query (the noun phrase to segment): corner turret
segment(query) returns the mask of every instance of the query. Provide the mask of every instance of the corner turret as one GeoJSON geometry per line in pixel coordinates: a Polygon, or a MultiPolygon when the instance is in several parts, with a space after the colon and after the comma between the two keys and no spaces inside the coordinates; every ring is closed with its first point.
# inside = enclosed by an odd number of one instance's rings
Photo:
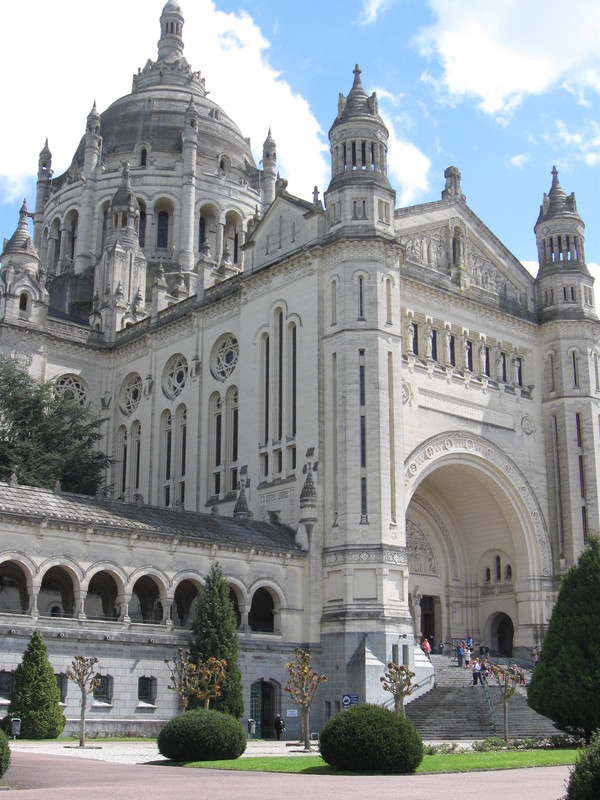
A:
{"type": "Polygon", "coordinates": [[[393,215],[395,203],[395,194],[387,177],[387,145],[389,133],[379,113],[376,93],[368,97],[361,80],[361,71],[357,64],[354,70],[354,83],[347,97],[340,93],[338,104],[338,114],[329,132],[332,172],[332,178],[325,196],[329,232],[338,235],[352,231],[361,235],[376,232],[393,236],[393,215]]]}
{"type": "Polygon", "coordinates": [[[558,170],[552,167],[552,184],[548,194],[544,193],[543,200],[534,230],[537,243],[539,268],[536,280],[536,299],[542,320],[558,318],[571,319],[586,317],[595,318],[593,287],[594,280],[585,264],[584,243],[584,223],[578,212],[574,193],[567,196],[558,179],[558,170]]]}
{"type": "Polygon", "coordinates": [[[275,198],[277,174],[277,166],[276,143],[272,136],[270,127],[268,135],[263,145],[263,174],[262,178],[263,198],[263,207],[265,211],[271,204],[275,198]]]}
{"type": "Polygon", "coordinates": [[[29,234],[27,205],[25,199],[19,213],[19,221],[16,231],[9,240],[5,239],[0,258],[0,320],[16,323],[20,322],[30,325],[44,325],[46,321],[49,301],[49,296],[45,286],[45,275],[38,252],[29,234]]]}

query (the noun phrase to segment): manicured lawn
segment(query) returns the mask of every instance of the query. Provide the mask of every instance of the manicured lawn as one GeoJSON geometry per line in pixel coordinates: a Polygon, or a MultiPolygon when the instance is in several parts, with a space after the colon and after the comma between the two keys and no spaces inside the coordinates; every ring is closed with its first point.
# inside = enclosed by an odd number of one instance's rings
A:
{"type": "MultiPolygon", "coordinates": [[[[576,761],[577,751],[573,749],[554,749],[550,750],[475,752],[465,752],[449,754],[426,755],[417,771],[420,773],[478,771],[572,764],[576,761]]],[[[208,761],[188,763],[184,766],[191,767],[230,770],[314,774],[346,774],[330,767],[317,755],[301,756],[248,758],[227,761],[208,761]]]]}

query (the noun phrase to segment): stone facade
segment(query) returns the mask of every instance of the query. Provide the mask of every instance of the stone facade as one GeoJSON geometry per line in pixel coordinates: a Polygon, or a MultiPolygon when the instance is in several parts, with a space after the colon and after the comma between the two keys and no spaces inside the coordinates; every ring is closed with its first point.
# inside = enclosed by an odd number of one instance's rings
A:
{"type": "MultiPolygon", "coordinates": [[[[311,725],[316,731],[347,695],[383,703],[379,678],[391,658],[414,666],[421,692],[431,684],[431,668],[417,645],[422,634],[447,642],[470,635],[503,652],[527,653],[542,640],[560,578],[598,528],[599,328],[584,252],[584,227],[573,197],[565,195],[555,170],[535,227],[540,263],[533,278],[465,203],[459,169],[448,167],[440,200],[399,210],[387,174],[387,130],[355,67],[351,92],[341,97],[330,133],[332,177],[322,202],[316,189],[310,201],[293,196],[276,173],[276,143],[269,130],[259,170],[239,129],[207,95],[204,80],[184,59],[181,6],[169,1],[162,11],[158,57],[135,74],[131,93],[100,113],[93,107],[69,171],[55,178],[48,142],[41,151],[31,240],[24,205],[17,229],[0,256],[0,352],[85,403],[107,420],[102,447],[114,460],[105,499],[77,497],[12,485],[0,485],[0,618],[4,671],[0,676],[0,703],[33,628],[43,631],[57,675],[63,674],[76,653],[98,656],[108,680],[90,710],[90,730],[155,730],[177,710],[163,661],[188,641],[190,613],[212,561],[222,564],[238,615],[246,715],[258,720],[261,735],[272,735],[272,717],[280,709],[293,736],[299,723],[285,699],[285,663],[298,645],[310,649],[315,667],[329,677],[317,694],[311,725]]],[[[66,713],[73,726],[79,713],[77,692],[65,686],[66,713]]]]}

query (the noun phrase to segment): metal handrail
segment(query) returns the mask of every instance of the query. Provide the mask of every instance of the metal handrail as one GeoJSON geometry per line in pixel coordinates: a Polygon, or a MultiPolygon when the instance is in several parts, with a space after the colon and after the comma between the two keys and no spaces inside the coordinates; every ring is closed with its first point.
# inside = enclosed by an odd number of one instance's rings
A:
{"type": "Polygon", "coordinates": [[[480,675],[480,681],[483,687],[484,695],[486,701],[491,722],[495,733],[496,733],[497,726],[498,722],[494,707],[491,698],[488,685],[487,678],[485,675],[480,675]]]}

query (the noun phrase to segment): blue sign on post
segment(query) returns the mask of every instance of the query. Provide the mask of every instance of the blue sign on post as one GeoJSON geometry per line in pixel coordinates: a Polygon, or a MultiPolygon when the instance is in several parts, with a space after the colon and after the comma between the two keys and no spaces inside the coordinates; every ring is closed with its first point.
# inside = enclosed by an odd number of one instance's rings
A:
{"type": "Polygon", "coordinates": [[[342,707],[346,710],[352,705],[358,704],[359,700],[358,695],[352,695],[346,694],[342,696],[342,707]]]}

